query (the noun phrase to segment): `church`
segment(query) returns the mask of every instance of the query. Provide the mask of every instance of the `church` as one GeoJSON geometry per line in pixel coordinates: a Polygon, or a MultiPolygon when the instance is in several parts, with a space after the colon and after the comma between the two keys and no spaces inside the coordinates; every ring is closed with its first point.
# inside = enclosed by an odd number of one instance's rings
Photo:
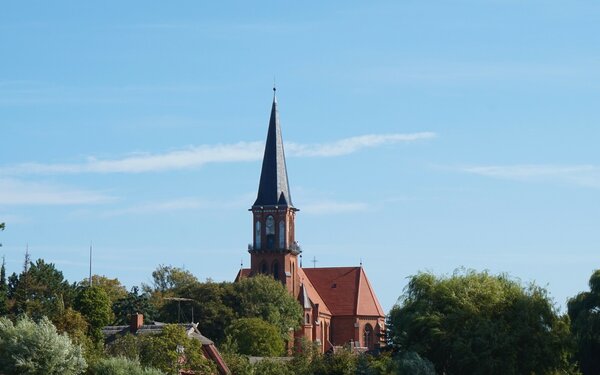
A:
{"type": "Polygon", "coordinates": [[[303,308],[303,325],[293,334],[296,340],[305,338],[317,344],[322,352],[349,344],[353,347],[364,351],[377,349],[384,345],[385,315],[362,266],[358,267],[325,267],[303,268],[301,262],[301,250],[295,238],[295,216],[300,210],[293,205],[289,186],[281,127],[279,117],[275,87],[257,197],[250,210],[253,217],[252,231],[254,240],[248,247],[251,260],[249,269],[241,269],[235,280],[259,274],[269,275],[282,283],[303,308]]]}

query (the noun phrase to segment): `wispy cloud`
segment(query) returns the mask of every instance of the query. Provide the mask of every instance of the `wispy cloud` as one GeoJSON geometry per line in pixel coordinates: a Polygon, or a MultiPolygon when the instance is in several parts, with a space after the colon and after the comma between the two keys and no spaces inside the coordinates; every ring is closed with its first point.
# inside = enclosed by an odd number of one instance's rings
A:
{"type": "Polygon", "coordinates": [[[347,202],[325,201],[321,201],[308,204],[302,207],[302,211],[308,214],[319,215],[330,215],[353,212],[357,212],[366,211],[369,206],[367,203],[359,202],[347,202]]]}
{"type": "MultiPolygon", "coordinates": [[[[0,174],[8,175],[15,174],[66,174],[89,173],[135,173],[168,171],[199,167],[209,163],[218,163],[252,161],[261,160],[264,142],[240,142],[233,144],[204,145],[157,154],[137,154],[114,160],[100,160],[93,157],[82,163],[59,164],[25,163],[0,168],[0,174]]],[[[366,148],[371,148],[383,145],[434,138],[436,133],[424,132],[408,134],[372,134],[347,138],[328,143],[316,144],[305,144],[291,143],[286,145],[288,156],[297,157],[330,157],[350,154],[366,148]]]]}
{"type": "Polygon", "coordinates": [[[0,180],[0,205],[67,205],[107,203],[115,200],[115,198],[101,192],[75,189],[57,185],[38,182],[27,182],[14,179],[4,178],[0,180]]]}
{"type": "Polygon", "coordinates": [[[161,213],[200,209],[209,206],[209,203],[203,200],[196,198],[181,198],[177,199],[159,202],[155,202],[142,204],[110,210],[103,212],[100,216],[107,217],[130,215],[141,215],[161,213]]]}
{"type": "Polygon", "coordinates": [[[462,168],[462,171],[469,173],[488,177],[521,181],[544,182],[549,182],[573,185],[592,188],[600,188],[600,166],[592,165],[516,165],[500,166],[497,165],[493,166],[472,166],[462,168]]]}
{"type": "Polygon", "coordinates": [[[426,139],[434,138],[436,134],[432,132],[420,132],[422,133],[400,134],[372,134],[353,137],[343,139],[329,143],[319,144],[303,144],[291,143],[286,145],[286,149],[291,156],[310,157],[329,157],[345,155],[353,153],[365,148],[371,148],[383,145],[404,142],[409,142],[426,139]]]}

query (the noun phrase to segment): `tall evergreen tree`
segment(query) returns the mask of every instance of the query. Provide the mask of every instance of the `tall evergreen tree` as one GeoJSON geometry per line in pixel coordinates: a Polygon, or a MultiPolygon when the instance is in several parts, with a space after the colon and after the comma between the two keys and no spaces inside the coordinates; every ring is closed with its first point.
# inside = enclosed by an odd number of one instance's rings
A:
{"type": "Polygon", "coordinates": [[[3,257],[2,264],[0,268],[0,315],[4,315],[8,313],[8,289],[6,277],[5,262],[5,258],[3,257]]]}

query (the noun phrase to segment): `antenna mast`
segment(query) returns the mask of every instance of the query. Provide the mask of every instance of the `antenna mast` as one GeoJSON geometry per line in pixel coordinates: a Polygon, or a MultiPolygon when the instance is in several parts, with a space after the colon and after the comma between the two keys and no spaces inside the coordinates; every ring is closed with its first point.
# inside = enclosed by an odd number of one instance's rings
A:
{"type": "Polygon", "coordinates": [[[92,243],[90,240],[89,258],[89,286],[92,287],[92,243]]]}

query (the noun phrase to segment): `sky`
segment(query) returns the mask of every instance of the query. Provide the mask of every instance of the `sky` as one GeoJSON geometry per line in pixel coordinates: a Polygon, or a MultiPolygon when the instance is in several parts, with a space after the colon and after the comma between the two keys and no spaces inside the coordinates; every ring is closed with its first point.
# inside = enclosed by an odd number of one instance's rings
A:
{"type": "Polygon", "coordinates": [[[388,311],[403,293],[409,277],[423,271],[446,276],[461,268],[509,274],[513,279],[546,287],[562,312],[567,299],[586,289],[590,274],[600,267],[600,7],[597,1],[406,0],[371,2],[348,1],[304,2],[23,1],[2,3],[0,13],[0,220],[7,223],[0,237],[8,271],[21,271],[25,250],[56,265],[71,282],[87,277],[89,244],[93,244],[93,273],[119,279],[128,287],[151,282],[151,272],[160,264],[184,267],[203,280],[232,281],[241,265],[249,266],[248,244],[252,239],[251,205],[255,198],[275,81],[286,154],[291,193],[297,209],[296,238],[303,248],[304,266],[357,266],[362,263],[384,309],[388,311]]]}

